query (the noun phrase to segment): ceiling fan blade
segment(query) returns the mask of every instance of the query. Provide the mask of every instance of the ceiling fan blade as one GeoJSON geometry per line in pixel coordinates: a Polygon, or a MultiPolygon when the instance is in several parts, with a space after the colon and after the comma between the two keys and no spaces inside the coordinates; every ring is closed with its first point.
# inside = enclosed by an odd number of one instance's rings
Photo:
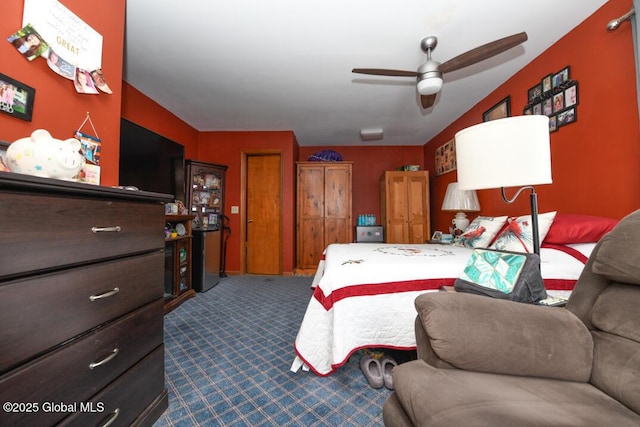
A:
{"type": "Polygon", "coordinates": [[[420,96],[420,100],[421,104],[424,109],[431,107],[434,103],[436,99],[437,94],[434,94],[430,95],[422,95],[420,96]]]}
{"type": "Polygon", "coordinates": [[[388,76],[407,77],[417,77],[418,73],[414,71],[393,70],[387,69],[381,69],[359,68],[355,68],[351,71],[354,73],[374,75],[388,76]]]}
{"type": "Polygon", "coordinates": [[[528,39],[526,32],[522,32],[486,44],[461,54],[445,62],[440,65],[440,71],[445,73],[460,69],[474,64],[499,54],[516,46],[524,42],[528,39]]]}

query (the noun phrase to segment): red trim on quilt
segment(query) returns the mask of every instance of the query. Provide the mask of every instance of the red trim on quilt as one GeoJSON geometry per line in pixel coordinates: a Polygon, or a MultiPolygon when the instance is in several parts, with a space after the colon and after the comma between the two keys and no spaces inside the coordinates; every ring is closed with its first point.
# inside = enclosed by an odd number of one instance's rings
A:
{"type": "MultiPolygon", "coordinates": [[[[456,278],[435,278],[418,280],[372,284],[362,284],[349,286],[333,291],[329,296],[325,296],[320,288],[317,287],[314,291],[313,297],[323,306],[325,310],[329,311],[336,302],[351,297],[366,296],[416,291],[436,290],[443,286],[453,286],[456,278]]],[[[573,279],[544,279],[546,290],[572,290],[577,280],[573,279]]]]}
{"type": "Polygon", "coordinates": [[[566,291],[572,291],[577,281],[578,280],[572,279],[544,279],[545,287],[547,291],[559,290],[566,291]]]}
{"type": "Polygon", "coordinates": [[[425,279],[406,281],[392,282],[369,284],[361,284],[349,286],[335,290],[329,296],[325,296],[321,289],[317,287],[314,292],[314,297],[327,311],[331,309],[334,303],[349,297],[365,296],[426,290],[436,290],[443,286],[452,286],[456,278],[437,278],[433,279],[425,279]]]}
{"type": "Polygon", "coordinates": [[[579,251],[571,247],[556,244],[544,243],[540,246],[543,248],[548,248],[558,250],[568,254],[572,256],[576,259],[584,264],[586,264],[588,257],[579,251]]]}

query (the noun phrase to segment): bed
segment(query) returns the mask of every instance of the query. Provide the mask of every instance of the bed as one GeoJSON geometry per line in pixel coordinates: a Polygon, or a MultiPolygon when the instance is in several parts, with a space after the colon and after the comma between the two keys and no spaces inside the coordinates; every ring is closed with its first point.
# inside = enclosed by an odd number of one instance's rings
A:
{"type": "MultiPolygon", "coordinates": [[[[478,246],[464,247],[456,245],[430,244],[380,244],[368,243],[332,244],[327,247],[312,282],[314,290],[294,343],[295,358],[290,370],[297,372],[302,366],[320,376],[328,376],[345,363],[353,353],[364,348],[386,348],[404,350],[415,349],[414,322],[416,314],[413,302],[423,292],[439,291],[442,286],[451,286],[460,275],[474,247],[487,247],[487,239],[478,246]]],[[[582,271],[589,256],[599,238],[616,225],[616,220],[574,215],[555,216],[555,213],[540,215],[546,237],[541,248],[541,271],[549,296],[568,296],[582,271]]],[[[487,217],[477,217],[484,219],[475,230],[493,227],[487,217]]],[[[496,221],[495,229],[504,228],[503,222],[507,217],[488,218],[496,221]]],[[[526,216],[507,220],[518,220],[523,229],[527,227],[526,216]]],[[[474,235],[474,220],[469,235],[474,235]]],[[[514,249],[508,246],[497,249],[514,249]]]]}

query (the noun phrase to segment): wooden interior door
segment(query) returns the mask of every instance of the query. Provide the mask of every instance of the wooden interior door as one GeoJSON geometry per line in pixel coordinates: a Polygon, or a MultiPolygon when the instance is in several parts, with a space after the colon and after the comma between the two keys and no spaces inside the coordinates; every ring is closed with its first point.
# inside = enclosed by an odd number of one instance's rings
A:
{"type": "Polygon", "coordinates": [[[247,156],[246,197],[246,270],[247,274],[258,274],[277,275],[282,273],[282,231],[281,219],[282,199],[282,171],[280,154],[258,154],[247,156]]]}

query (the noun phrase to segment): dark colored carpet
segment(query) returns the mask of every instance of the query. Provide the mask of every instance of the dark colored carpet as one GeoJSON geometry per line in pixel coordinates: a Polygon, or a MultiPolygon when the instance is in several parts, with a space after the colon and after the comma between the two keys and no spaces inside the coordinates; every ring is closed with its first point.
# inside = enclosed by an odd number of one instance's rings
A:
{"type": "Polygon", "coordinates": [[[290,367],[294,357],[293,343],[311,295],[311,277],[254,276],[249,275],[222,278],[219,284],[207,292],[199,294],[165,316],[166,382],[169,393],[169,408],[154,427],[179,426],[382,426],[382,405],[391,392],[386,389],[371,389],[358,367],[360,354],[353,355],[350,361],[329,377],[321,378],[310,372],[291,373],[290,367]]]}

